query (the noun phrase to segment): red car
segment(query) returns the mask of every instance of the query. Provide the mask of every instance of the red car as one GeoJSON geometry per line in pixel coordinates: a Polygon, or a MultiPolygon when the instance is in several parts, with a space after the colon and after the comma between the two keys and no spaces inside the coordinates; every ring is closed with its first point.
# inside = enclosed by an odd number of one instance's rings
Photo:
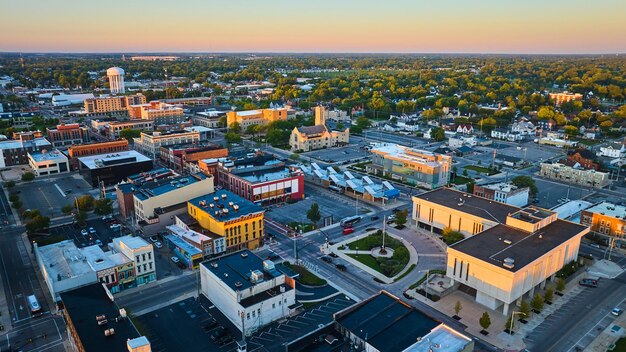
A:
{"type": "Polygon", "coordinates": [[[354,228],[350,227],[345,227],[347,228],[344,228],[342,233],[344,234],[342,235],[347,235],[352,233],[354,232],[354,228]]]}

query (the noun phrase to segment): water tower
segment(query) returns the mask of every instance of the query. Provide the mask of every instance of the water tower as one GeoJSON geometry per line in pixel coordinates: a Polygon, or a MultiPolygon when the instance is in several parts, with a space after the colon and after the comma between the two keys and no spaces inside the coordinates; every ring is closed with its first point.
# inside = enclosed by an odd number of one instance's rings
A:
{"type": "Polygon", "coordinates": [[[124,70],[118,67],[112,67],[107,70],[107,75],[109,79],[110,87],[110,94],[121,94],[125,93],[124,81],[124,77],[125,73],[124,70]]]}

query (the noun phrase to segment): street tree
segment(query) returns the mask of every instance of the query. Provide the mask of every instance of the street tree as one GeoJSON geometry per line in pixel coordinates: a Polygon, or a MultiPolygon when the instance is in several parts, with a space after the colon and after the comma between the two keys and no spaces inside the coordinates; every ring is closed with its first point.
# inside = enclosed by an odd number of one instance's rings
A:
{"type": "Polygon", "coordinates": [[[462,309],[462,305],[460,301],[456,301],[454,308],[455,314],[457,317],[458,315],[462,309]]]}
{"type": "Polygon", "coordinates": [[[108,198],[102,198],[94,201],[94,213],[98,215],[107,215],[112,213],[113,211],[112,200],[108,198]]]}
{"type": "Polygon", "coordinates": [[[529,316],[531,312],[531,308],[528,302],[527,301],[522,299],[522,302],[521,300],[519,311],[525,315],[522,316],[527,317],[529,316]]]}
{"type": "Polygon", "coordinates": [[[396,217],[395,221],[396,225],[403,226],[405,223],[406,225],[408,214],[408,209],[404,209],[404,210],[399,211],[395,214],[396,216],[396,217]]]}
{"type": "Polygon", "coordinates": [[[35,178],[35,174],[31,172],[26,172],[22,175],[21,179],[22,181],[27,182],[33,181],[35,178]]]}
{"type": "Polygon", "coordinates": [[[543,309],[544,305],[544,300],[542,296],[538,293],[536,293],[532,300],[530,304],[533,310],[534,309],[536,311],[540,311],[543,309]]]}
{"type": "Polygon", "coordinates": [[[313,203],[310,208],[307,212],[307,218],[316,226],[317,226],[317,222],[321,219],[321,215],[319,210],[319,206],[317,203],[313,203]]]}
{"type": "Polygon", "coordinates": [[[479,323],[482,329],[486,331],[490,326],[491,324],[489,313],[485,311],[482,315],[480,319],[479,318],[479,323]]]}
{"type": "Polygon", "coordinates": [[[544,293],[544,297],[543,297],[546,302],[552,302],[554,297],[554,288],[551,286],[549,286],[545,289],[544,293]]]}
{"type": "Polygon", "coordinates": [[[534,180],[529,176],[516,176],[511,180],[512,184],[520,188],[529,187],[530,192],[529,192],[532,197],[536,196],[538,192],[538,190],[534,180]]]}
{"type": "Polygon", "coordinates": [[[566,283],[564,279],[562,278],[558,278],[556,282],[556,290],[559,292],[563,292],[566,286],[566,283]]]}

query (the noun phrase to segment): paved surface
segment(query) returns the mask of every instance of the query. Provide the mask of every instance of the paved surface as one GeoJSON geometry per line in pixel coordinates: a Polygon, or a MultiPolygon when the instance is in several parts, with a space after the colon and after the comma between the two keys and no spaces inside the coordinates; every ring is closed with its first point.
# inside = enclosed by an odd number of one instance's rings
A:
{"type": "Polygon", "coordinates": [[[371,153],[362,148],[363,144],[355,144],[353,143],[346,146],[323,149],[307,152],[301,154],[301,159],[305,161],[315,161],[319,160],[331,163],[342,163],[355,162],[358,160],[369,158],[370,154],[371,153]]]}
{"type": "Polygon", "coordinates": [[[0,343],[10,343],[15,350],[31,351],[63,351],[61,344],[64,337],[65,325],[62,319],[55,318],[50,315],[51,308],[49,304],[50,298],[47,289],[43,287],[36,274],[36,265],[32,256],[31,249],[27,247],[22,237],[24,227],[12,227],[3,229],[0,239],[0,267],[1,284],[3,291],[0,296],[4,297],[5,306],[0,307],[3,322],[7,321],[5,325],[5,331],[0,336],[0,343]],[[32,319],[28,303],[27,297],[34,294],[45,312],[43,316],[32,319]]]}
{"type": "Polygon", "coordinates": [[[578,294],[573,297],[569,303],[564,305],[550,316],[530,334],[524,337],[530,350],[545,351],[582,351],[603,330],[613,321],[614,317],[610,314],[610,310],[617,306],[624,306],[624,299],[626,295],[626,271],[613,280],[600,280],[598,288],[577,288],[578,294]]]}
{"type": "Polygon", "coordinates": [[[284,204],[276,206],[272,206],[266,213],[266,217],[283,224],[287,224],[294,221],[306,223],[310,223],[306,215],[308,211],[313,203],[318,203],[322,219],[319,224],[322,224],[324,218],[332,216],[334,222],[338,222],[343,218],[355,215],[358,207],[359,214],[363,214],[371,211],[372,205],[362,202],[358,202],[354,199],[323,188],[309,185],[305,185],[305,190],[306,198],[293,204],[284,204]]]}
{"type": "Polygon", "coordinates": [[[23,203],[23,209],[39,209],[42,214],[51,217],[63,216],[61,209],[64,205],[71,204],[75,201],[75,197],[79,197],[92,191],[92,187],[77,173],[41,178],[27,183],[21,183],[15,186],[15,190],[20,192],[19,196],[23,203]]]}

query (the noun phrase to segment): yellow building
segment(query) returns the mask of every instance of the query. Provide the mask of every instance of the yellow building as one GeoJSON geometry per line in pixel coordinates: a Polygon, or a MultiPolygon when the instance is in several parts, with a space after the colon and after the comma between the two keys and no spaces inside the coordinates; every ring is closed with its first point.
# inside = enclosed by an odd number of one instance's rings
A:
{"type": "Polygon", "coordinates": [[[188,202],[188,214],[195,219],[205,232],[226,238],[226,246],[228,251],[238,250],[244,248],[252,250],[257,248],[262,244],[264,233],[264,210],[259,206],[228,191],[220,190],[213,193],[193,199],[188,202]]]}
{"type": "Polygon", "coordinates": [[[142,94],[135,94],[137,95],[119,96],[104,96],[87,99],[85,100],[84,105],[85,112],[89,114],[101,114],[105,113],[126,111],[130,105],[145,104],[146,102],[146,97],[142,94]]]}
{"type": "Polygon", "coordinates": [[[583,96],[582,94],[578,93],[571,93],[567,91],[565,91],[561,93],[549,93],[549,98],[554,101],[557,106],[561,105],[563,103],[572,101],[577,100],[582,100],[583,96]]]}
{"type": "Polygon", "coordinates": [[[581,238],[589,232],[589,227],[559,219],[556,212],[531,206],[508,215],[505,223],[496,225],[482,232],[451,245],[447,250],[447,262],[446,275],[455,281],[455,286],[465,287],[464,292],[470,292],[478,303],[495,310],[501,307],[503,315],[508,315],[511,310],[516,310],[522,299],[530,303],[536,288],[544,289],[547,282],[555,282],[555,273],[572,261],[577,260],[581,238]]]}
{"type": "Polygon", "coordinates": [[[158,101],[152,101],[146,104],[128,105],[128,112],[131,119],[154,120],[164,120],[165,123],[168,120],[175,121],[179,121],[180,118],[184,117],[184,112],[183,108],[162,102],[158,101]]]}
{"type": "Polygon", "coordinates": [[[231,111],[227,113],[227,125],[230,126],[235,122],[239,123],[242,129],[245,130],[248,126],[255,125],[264,125],[274,121],[285,121],[288,117],[288,108],[271,108],[269,109],[264,109],[241,111],[231,111]]]}
{"type": "Polygon", "coordinates": [[[325,123],[326,117],[325,108],[321,106],[317,106],[315,109],[315,126],[307,126],[295,127],[291,134],[289,142],[292,150],[297,151],[309,151],[317,149],[328,148],[336,146],[348,144],[349,142],[349,128],[347,128],[343,131],[334,131],[328,130],[325,123]]]}
{"type": "Polygon", "coordinates": [[[434,232],[440,232],[447,227],[466,236],[476,234],[506,221],[508,215],[519,210],[520,208],[448,188],[439,188],[413,197],[413,207],[412,218],[418,225],[434,232]]]}

